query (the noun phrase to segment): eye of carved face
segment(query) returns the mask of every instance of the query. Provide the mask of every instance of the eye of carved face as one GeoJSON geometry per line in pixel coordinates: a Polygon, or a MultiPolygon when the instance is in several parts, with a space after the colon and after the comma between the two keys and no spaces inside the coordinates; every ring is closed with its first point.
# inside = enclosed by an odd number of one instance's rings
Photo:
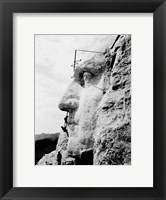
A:
{"type": "Polygon", "coordinates": [[[90,83],[95,77],[96,76],[91,73],[86,71],[82,71],[84,72],[77,73],[75,77],[75,81],[79,83],[81,86],[82,87],[84,88],[86,83],[90,83]]]}
{"type": "Polygon", "coordinates": [[[83,74],[83,78],[85,82],[88,81],[90,81],[92,77],[92,74],[88,72],[84,72],[83,74]]]}

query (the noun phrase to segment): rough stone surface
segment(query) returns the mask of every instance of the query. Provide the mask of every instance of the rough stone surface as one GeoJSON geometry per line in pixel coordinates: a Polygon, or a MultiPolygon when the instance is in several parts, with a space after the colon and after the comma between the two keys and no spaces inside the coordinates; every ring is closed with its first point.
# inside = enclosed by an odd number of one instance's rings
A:
{"type": "Polygon", "coordinates": [[[105,164],[116,165],[131,164],[131,39],[129,35],[125,36],[122,36],[113,49],[108,51],[106,55],[107,61],[111,60],[112,56],[111,55],[116,53],[113,69],[108,68],[108,71],[111,70],[110,77],[110,86],[105,95],[101,101],[98,107],[97,112],[95,116],[96,120],[96,127],[94,136],[95,140],[94,149],[94,164],[98,165],[105,164]]]}
{"type": "Polygon", "coordinates": [[[127,165],[131,164],[131,35],[120,35],[115,41],[114,45],[108,43],[108,47],[103,54],[97,54],[85,62],[75,70],[74,80],[64,94],[59,104],[59,108],[63,111],[69,112],[68,124],[69,138],[63,133],[60,135],[56,151],[46,156],[43,158],[48,164],[48,160],[53,164],[57,164],[55,161],[58,150],[62,152],[62,164],[67,165],[81,164],[108,165],[127,165]]]}

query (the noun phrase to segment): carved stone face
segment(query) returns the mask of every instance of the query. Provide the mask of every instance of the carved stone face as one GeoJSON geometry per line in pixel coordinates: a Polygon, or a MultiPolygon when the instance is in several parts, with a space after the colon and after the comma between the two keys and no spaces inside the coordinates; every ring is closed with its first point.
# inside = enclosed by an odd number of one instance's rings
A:
{"type": "Polygon", "coordinates": [[[80,66],[76,68],[74,75],[74,79],[65,92],[59,104],[59,108],[63,111],[69,111],[68,125],[69,137],[68,147],[68,151],[69,155],[79,155],[83,152],[92,149],[94,140],[93,137],[95,126],[95,117],[94,117],[100,102],[103,97],[103,93],[105,77],[104,72],[106,67],[105,62],[105,58],[103,54],[98,54],[93,57],[85,62],[80,66]]]}

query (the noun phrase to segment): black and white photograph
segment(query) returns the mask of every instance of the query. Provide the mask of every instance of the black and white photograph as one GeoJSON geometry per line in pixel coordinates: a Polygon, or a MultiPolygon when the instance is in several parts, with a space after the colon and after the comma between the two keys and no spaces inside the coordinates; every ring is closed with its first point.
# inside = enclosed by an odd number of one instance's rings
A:
{"type": "Polygon", "coordinates": [[[34,111],[34,121],[35,165],[39,165],[43,166],[48,165],[131,165],[132,162],[131,157],[131,93],[131,42],[132,38],[130,34],[98,34],[94,35],[86,34],[79,35],[73,34],[35,34],[34,37],[34,86],[34,111]]]}

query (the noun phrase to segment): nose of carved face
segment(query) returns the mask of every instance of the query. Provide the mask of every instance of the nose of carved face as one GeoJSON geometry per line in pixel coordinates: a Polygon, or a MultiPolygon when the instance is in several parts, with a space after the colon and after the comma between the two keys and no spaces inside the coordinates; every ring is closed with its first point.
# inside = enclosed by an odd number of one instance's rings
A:
{"type": "Polygon", "coordinates": [[[79,106],[80,92],[81,87],[77,82],[73,81],[69,86],[62,97],[58,106],[60,110],[70,112],[77,110],[78,106],[79,106]]]}

